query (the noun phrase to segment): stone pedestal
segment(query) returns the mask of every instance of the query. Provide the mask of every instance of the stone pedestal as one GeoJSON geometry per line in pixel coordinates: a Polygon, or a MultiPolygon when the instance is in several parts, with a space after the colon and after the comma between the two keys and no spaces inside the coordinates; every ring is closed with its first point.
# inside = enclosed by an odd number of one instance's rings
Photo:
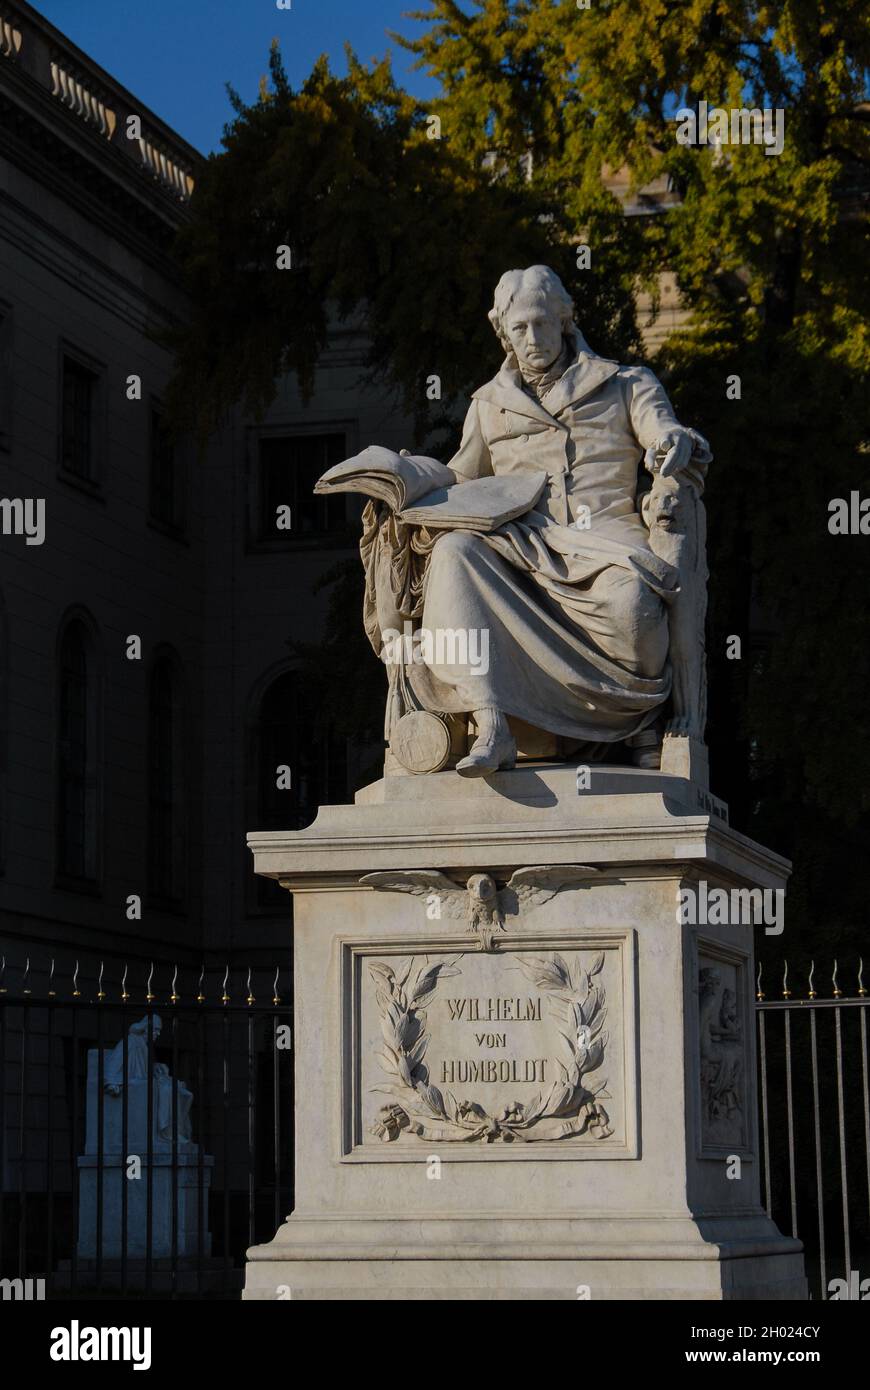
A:
{"type": "Polygon", "coordinates": [[[565,766],[528,766],[470,782],[449,771],[423,778],[393,777],[364,790],[353,807],[328,807],[307,831],[251,835],[256,871],[283,881],[295,899],[296,1209],[271,1242],[248,1252],[246,1299],[805,1299],[801,1244],[780,1234],[760,1205],[755,1086],[753,935],[765,927],[738,920],[747,895],[733,900],[730,924],[706,908],[715,889],[784,889],[789,864],[728,827],[726,808],[685,776],[629,769],[594,769],[587,790],[565,766]]]}
{"type": "MultiPolygon", "coordinates": [[[[102,1170],[102,1256],[106,1259],[120,1259],[122,1254],[122,1205],[124,1188],[127,1193],[127,1226],[126,1249],[129,1260],[144,1259],[147,1251],[149,1162],[142,1155],[140,1175],[134,1180],[130,1179],[127,1158],[117,1153],[104,1155],[100,1165],[96,1155],[83,1155],[78,1158],[79,1176],[79,1259],[96,1259],[97,1252],[98,1171],[102,1170]]],[[[208,1229],[208,1195],[214,1158],[210,1155],[204,1155],[201,1173],[197,1154],[179,1153],[174,1162],[171,1152],[154,1152],[151,1161],[151,1246],[153,1259],[170,1259],[173,1248],[173,1196],[176,1192],[176,1246],[178,1258],[196,1258],[199,1248],[199,1219],[196,1196],[199,1192],[202,1214],[202,1254],[205,1259],[211,1254],[211,1236],[208,1229]]]]}

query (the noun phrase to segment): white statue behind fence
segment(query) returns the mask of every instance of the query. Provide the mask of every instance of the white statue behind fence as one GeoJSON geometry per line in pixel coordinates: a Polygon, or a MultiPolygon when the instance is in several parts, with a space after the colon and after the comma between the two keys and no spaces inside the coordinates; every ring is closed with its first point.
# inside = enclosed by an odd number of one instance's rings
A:
{"type": "Polygon", "coordinates": [[[154,1059],[154,1049],[163,1029],[160,1017],[152,1014],[131,1025],[125,1038],[103,1052],[101,1077],[98,1049],[88,1052],[85,1151],[79,1158],[79,1259],[96,1259],[99,1247],[104,1261],[119,1260],[122,1253],[124,1196],[126,1192],[126,1248],[128,1260],[142,1260],[147,1254],[149,1224],[151,1229],[151,1256],[156,1262],[173,1256],[173,1193],[176,1197],[175,1252],[179,1259],[211,1254],[208,1227],[208,1192],[214,1160],[193,1141],[191,1115],[194,1096],[184,1081],[171,1075],[168,1063],[154,1059]],[[102,1205],[101,1229],[98,1233],[97,1212],[102,1205]]]}

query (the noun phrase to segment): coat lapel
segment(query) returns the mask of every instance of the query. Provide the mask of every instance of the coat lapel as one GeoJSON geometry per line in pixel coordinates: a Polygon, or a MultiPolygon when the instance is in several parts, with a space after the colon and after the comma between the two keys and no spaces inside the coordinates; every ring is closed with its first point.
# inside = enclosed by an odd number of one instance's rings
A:
{"type": "Polygon", "coordinates": [[[522,389],[520,373],[506,362],[496,376],[482,387],[472,393],[472,399],[484,401],[497,407],[525,417],[536,419],[552,427],[557,424],[550,412],[541,405],[536,398],[522,389]]]}
{"type": "Polygon", "coordinates": [[[618,363],[597,356],[582,349],[576,363],[569,367],[547,395],[545,406],[523,388],[519,372],[507,360],[495,378],[471,394],[473,399],[480,400],[520,415],[564,428],[558,417],[565,410],[590,396],[606,381],[619,371],[618,363]]]}
{"type": "Polygon", "coordinates": [[[555,417],[559,416],[562,412],[586,399],[618,372],[620,364],[587,352],[581,352],[577,362],[567,370],[545,398],[548,411],[555,417]]]}

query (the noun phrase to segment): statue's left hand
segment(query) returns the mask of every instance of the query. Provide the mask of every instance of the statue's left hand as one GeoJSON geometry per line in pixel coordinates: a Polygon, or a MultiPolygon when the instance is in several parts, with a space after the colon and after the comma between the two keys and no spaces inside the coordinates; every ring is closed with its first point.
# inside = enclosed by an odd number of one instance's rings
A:
{"type": "Polygon", "coordinates": [[[684,470],[690,461],[693,449],[693,441],[688,431],[681,428],[677,428],[669,431],[646,451],[644,460],[647,471],[667,477],[684,470]]]}
{"type": "Polygon", "coordinates": [[[655,477],[667,478],[678,474],[686,481],[694,484],[702,493],[708,468],[712,455],[708,442],[694,429],[676,425],[644,452],[644,467],[655,477]]]}

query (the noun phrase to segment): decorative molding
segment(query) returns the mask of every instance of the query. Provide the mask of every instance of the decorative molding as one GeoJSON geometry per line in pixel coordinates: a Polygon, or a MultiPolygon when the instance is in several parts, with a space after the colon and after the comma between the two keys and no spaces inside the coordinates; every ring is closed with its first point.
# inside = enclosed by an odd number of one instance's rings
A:
{"type": "Polygon", "coordinates": [[[517,957],[517,963],[527,979],[547,997],[565,1046],[565,1059],[555,1058],[560,1075],[525,1104],[515,1100],[496,1117],[475,1100],[459,1099],[431,1084],[424,1058],[430,1039],[426,1026],[425,1006],[432,1000],[441,977],[463,974],[457,963],[423,961],[409,985],[418,957],[411,956],[399,972],[382,962],[370,962],[368,968],[375,985],[385,1046],[377,1057],[390,1081],[373,1089],[393,1097],[391,1104],[384,1106],[370,1132],[387,1143],[398,1138],[404,1130],[426,1142],[554,1141],[587,1133],[599,1140],[613,1135],[608,1115],[598,1100],[608,1098],[605,1080],[590,1090],[583,1085],[583,1076],[601,1067],[609,1035],[602,1029],[606,1014],[605,991],[596,978],[604,965],[604,952],[599,952],[586,972],[577,952],[573,972],[563,957],[555,951],[549,957],[517,957]]]}
{"type": "Polygon", "coordinates": [[[534,866],[515,871],[500,891],[492,875],[485,873],[471,873],[465,884],[459,883],[437,870],[391,871],[365,874],[359,882],[376,890],[404,892],[427,899],[427,915],[433,920],[444,918],[466,920],[467,931],[478,935],[480,951],[495,951],[494,933],[505,931],[505,915],[514,916],[545,903],[565,887],[587,887],[600,871],[589,865],[566,865],[562,866],[534,866]]]}
{"type": "Polygon", "coordinates": [[[94,255],[79,242],[68,237],[4,191],[0,191],[0,231],[5,239],[31,258],[34,262],[109,311],[139,333],[148,333],[155,323],[173,322],[172,308],[142,291],[141,287],[94,255]]]}
{"type": "Polygon", "coordinates": [[[149,139],[142,137],[137,141],[142,163],[148,172],[165,184],[184,200],[188,200],[194,191],[195,181],[189,171],[185,170],[149,139]]]}
{"type": "MultiPolygon", "coordinates": [[[[632,1161],[640,1155],[640,1106],[637,1042],[637,933],[632,927],[596,932],[508,927],[495,954],[465,949],[463,937],[443,924],[427,923],[431,930],[339,937],[340,979],[341,1080],[335,1095],[336,1161],[348,1165],[419,1164],[422,1140],[404,1122],[394,1142],[375,1135],[376,1124],[388,1121],[383,1111],[402,1098],[380,1093],[380,1086],[401,1083],[385,1071],[378,1053],[385,1050],[382,1001],[376,996],[380,984],[368,967],[385,963],[400,980],[411,957],[420,966],[457,962],[462,976],[438,984],[424,1008],[423,1027],[430,1037],[425,1056],[428,1084],[453,1091],[456,1102],[478,1103],[483,1091],[487,1117],[500,1123],[501,1138],[469,1140],[465,1126],[456,1130],[454,1140],[430,1140],[432,1150],[460,1163],[632,1161]],[[570,1074],[572,1063],[563,1034],[572,1032],[552,1009],[548,993],[526,983],[524,999],[508,1014],[492,1014],[482,995],[523,995],[521,957],[526,963],[542,956],[549,967],[557,953],[567,966],[573,984],[579,987],[581,969],[598,988],[601,1007],[607,990],[606,1050],[601,1071],[593,1074],[587,1061],[578,1066],[578,1077],[594,1101],[607,1107],[608,1137],[587,1122],[584,1132],[569,1134],[562,1126],[582,1118],[579,1102],[573,1113],[551,1114],[517,1134],[518,1115],[506,1116],[519,1099],[529,1112],[537,1091],[548,1092],[561,1076],[559,1061],[570,1074]],[[449,1064],[477,1059],[511,1063],[509,1074],[499,1065],[499,1075],[449,1064]],[[474,1033],[481,1028],[512,1033],[509,1045],[478,1041],[474,1033]],[[454,996],[481,996],[464,1016],[454,996]],[[600,972],[591,977],[591,968],[602,951],[605,958],[600,972]],[[596,1089],[606,1074],[606,1094],[596,1089]]],[[[410,971],[403,990],[416,990],[416,978],[410,971]]],[[[417,1123],[445,1123],[425,1114],[417,1123]]],[[[413,1087],[405,1099],[418,1103],[413,1087]]],[[[580,998],[585,1011],[593,1002],[580,998]]]]}
{"type": "Polygon", "coordinates": [[[21,49],[22,43],[22,32],[17,29],[6,19],[0,17],[0,56],[16,58],[21,49]]]}
{"type": "MultiPolygon", "coordinates": [[[[108,141],[112,141],[118,122],[117,113],[84,85],[82,81],[56,60],[51,60],[50,67],[53,85],[51,94],[82,119],[97,129],[100,135],[108,141]]],[[[140,162],[145,171],[163,184],[185,202],[191,198],[196,183],[190,171],[184,168],[151,138],[140,136],[134,143],[138,146],[140,162]]]]}
{"type": "Polygon", "coordinates": [[[52,59],[50,66],[52,81],[52,94],[77,115],[90,124],[95,126],[101,135],[108,140],[112,139],[117,123],[116,113],[90,91],[70,72],[52,59]]]}
{"type": "MultiPolygon", "coordinates": [[[[580,852],[590,859],[610,860],[622,875],[651,862],[654,878],[676,877],[696,866],[699,874],[714,868],[724,881],[745,885],[749,866],[753,882],[763,887],[781,887],[791,874],[791,862],[719,822],[713,814],[692,814],[657,791],[643,798],[654,804],[655,820],[645,807],[630,827],[590,820],[583,825],[542,828],[529,822],[515,829],[456,829],[440,822],[417,831],[411,818],[415,808],[411,803],[405,829],[397,830],[390,846],[392,857],[431,859],[434,842],[447,862],[460,863],[465,855],[479,852],[492,859],[493,848],[516,862],[522,846],[548,856],[551,864],[580,852]]],[[[250,832],[247,842],[255,857],[255,872],[278,878],[290,890],[307,887],[322,873],[330,873],[331,858],[339,851],[348,855],[347,887],[357,886],[354,875],[363,865],[384,857],[384,834],[328,833],[323,824],[316,839],[307,832],[250,832]],[[271,871],[271,856],[282,864],[281,874],[271,871]],[[294,859],[307,863],[304,871],[294,871],[294,859]],[[348,848],[358,853],[358,866],[354,865],[348,848]]]]}

